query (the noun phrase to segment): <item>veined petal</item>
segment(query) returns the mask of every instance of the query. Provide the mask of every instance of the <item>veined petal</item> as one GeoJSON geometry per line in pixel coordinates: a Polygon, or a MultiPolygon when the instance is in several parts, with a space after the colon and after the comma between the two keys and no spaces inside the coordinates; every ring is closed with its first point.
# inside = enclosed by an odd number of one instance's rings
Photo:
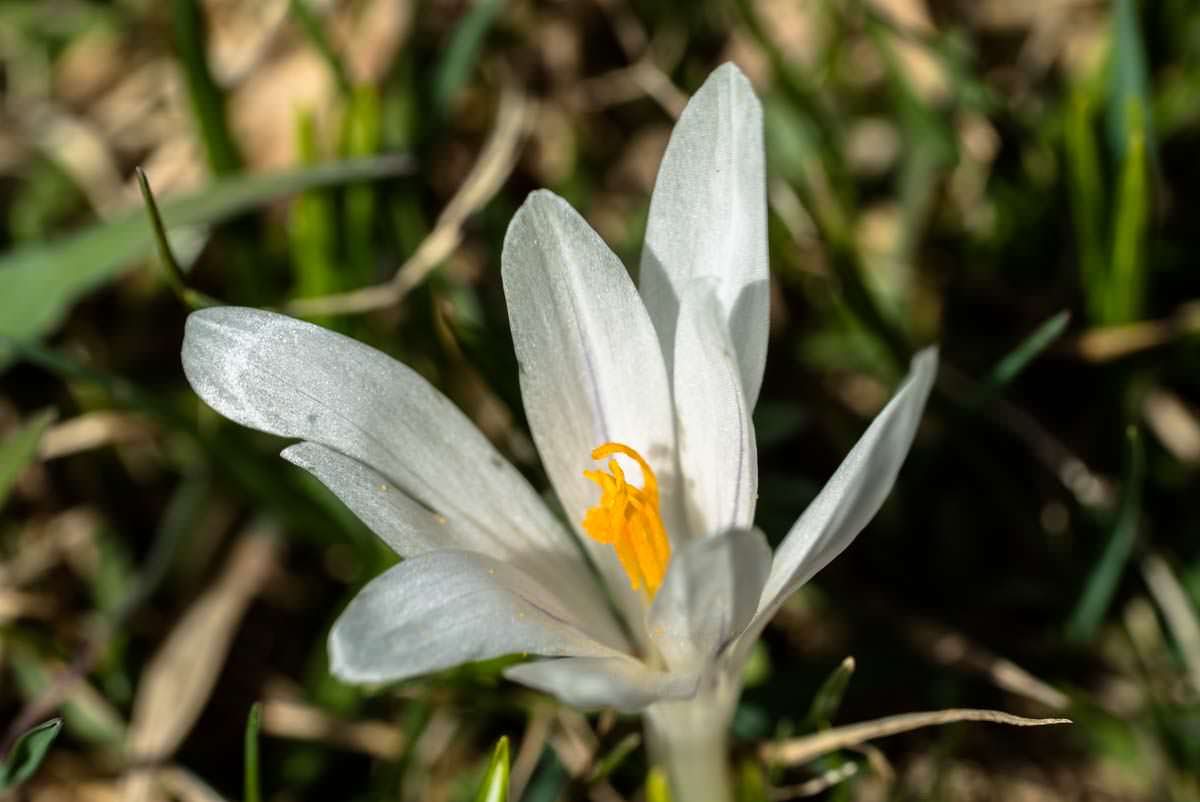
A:
{"type": "Polygon", "coordinates": [[[509,551],[556,554],[565,559],[579,559],[573,544],[523,477],[508,463],[455,405],[409,368],[378,351],[339,334],[281,315],[253,309],[226,307],[201,310],[188,317],[182,355],[185,374],[198,395],[221,414],[237,422],[278,435],[316,442],[369,466],[422,505],[462,526],[486,534],[499,548],[490,552],[502,557],[509,551]]]}
{"type": "Polygon", "coordinates": [[[523,572],[513,566],[476,553],[456,551],[436,551],[410,558],[377,577],[358,594],[338,619],[328,637],[332,673],[349,682],[372,683],[397,681],[464,663],[511,654],[610,657],[619,654],[582,633],[568,613],[523,572]]]}
{"type": "MultiPolygon", "coordinates": [[[[534,439],[550,479],[570,519],[580,529],[580,521],[599,496],[596,486],[583,476],[583,470],[595,467],[589,456],[594,447],[610,442],[625,443],[643,455],[657,475],[668,534],[678,530],[678,516],[669,505],[677,503],[674,423],[669,386],[653,327],[623,265],[578,213],[552,192],[534,191],[514,216],[505,239],[502,262],[503,278],[524,404],[534,439]]],[[[632,592],[612,548],[582,537],[634,627],[641,625],[641,602],[632,592]]],[[[641,474],[640,467],[620,456],[624,468],[635,481],[641,474]]]]}
{"type": "Polygon", "coordinates": [[[682,300],[675,343],[676,367],[673,380],[681,474],[683,478],[685,511],[692,533],[701,537],[736,528],[749,528],[753,523],[758,481],[756,442],[750,407],[746,400],[734,348],[710,281],[692,283],[682,300]]]}
{"type": "Polygon", "coordinates": [[[653,671],[642,662],[628,657],[595,658],[578,657],[523,663],[506,669],[504,674],[509,679],[555,696],[567,704],[584,709],[608,707],[624,712],[636,712],[659,700],[688,698],[694,695],[700,679],[698,674],[653,671]]]}
{"type": "Polygon", "coordinates": [[[433,551],[464,550],[488,554],[518,567],[559,600],[594,638],[617,649],[627,649],[627,640],[617,625],[601,592],[586,592],[594,582],[576,559],[552,552],[532,552],[518,548],[510,541],[496,541],[492,535],[476,528],[461,518],[450,518],[435,512],[421,504],[369,466],[325,446],[303,441],[284,450],[282,457],[310,472],[327,487],[358,517],[391,548],[403,557],[411,557],[433,551]]]}
{"type": "Polygon", "coordinates": [[[735,530],[691,543],[677,553],[650,610],[648,626],[651,638],[671,668],[676,671],[701,670],[734,638],[742,632],[754,616],[762,590],[771,569],[771,549],[759,530],[735,530]]]}
{"type": "Polygon", "coordinates": [[[913,359],[909,375],[893,397],[872,423],[822,490],[797,521],[778,549],[754,620],[737,644],[738,652],[744,653],[783,601],[842,552],[876,514],[892,487],[911,446],[928,397],[937,375],[937,350],[929,347],[913,359]]]}
{"type": "Polygon", "coordinates": [[[734,345],[747,406],[752,410],[757,400],[766,358],[769,307],[766,190],[761,106],[746,78],[734,64],[726,64],[714,71],[688,104],[675,127],[658,174],[651,202],[639,281],[640,291],[656,327],[670,374],[675,372],[676,327],[682,298],[688,285],[696,279],[713,280],[729,339],[734,345]]]}

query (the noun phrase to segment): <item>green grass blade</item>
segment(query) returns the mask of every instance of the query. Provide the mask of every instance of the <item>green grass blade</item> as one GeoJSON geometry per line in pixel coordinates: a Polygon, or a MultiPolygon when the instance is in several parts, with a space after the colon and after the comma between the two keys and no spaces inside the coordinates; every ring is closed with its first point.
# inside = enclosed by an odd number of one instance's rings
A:
{"type": "Polygon", "coordinates": [[[501,737],[497,743],[482,783],[475,798],[475,802],[506,802],[509,795],[509,775],[510,771],[509,744],[507,737],[501,737]]]}
{"type": "Polygon", "coordinates": [[[45,410],[35,416],[25,425],[7,437],[0,445],[0,508],[4,504],[13,486],[23,471],[36,458],[38,445],[42,436],[56,416],[55,410],[45,410]]]}
{"type": "Polygon", "coordinates": [[[607,777],[621,765],[628,756],[634,752],[641,743],[641,735],[637,732],[632,732],[623,738],[606,754],[596,761],[595,766],[586,779],[589,784],[597,782],[607,777]]]}
{"type": "Polygon", "coordinates": [[[1083,593],[1071,615],[1067,627],[1067,637],[1076,642],[1087,642],[1094,636],[1106,614],[1135,545],[1141,511],[1142,487],[1145,471],[1144,449],[1137,430],[1131,427],[1127,434],[1125,474],[1119,504],[1108,541],[1099,559],[1090,572],[1083,593]]]}
{"type": "Polygon", "coordinates": [[[251,707],[248,717],[244,737],[244,802],[261,802],[261,793],[259,762],[259,733],[261,726],[262,710],[261,703],[256,703],[251,707]]]}
{"type": "Polygon", "coordinates": [[[806,719],[806,725],[812,729],[828,728],[835,717],[856,667],[854,657],[847,657],[824,681],[814,697],[806,719]]]}
{"type": "Polygon", "coordinates": [[[1125,151],[1114,219],[1112,261],[1108,285],[1108,315],[1105,323],[1118,324],[1135,321],[1140,318],[1145,281],[1144,248],[1149,215],[1149,193],[1146,158],[1145,137],[1142,128],[1135,122],[1130,131],[1130,140],[1125,151]]]}
{"type": "MultiPolygon", "coordinates": [[[[33,343],[57,326],[73,303],[95,288],[108,281],[137,259],[144,258],[153,252],[155,237],[141,210],[136,210],[114,221],[97,224],[64,239],[23,247],[0,256],[0,338],[33,343]]],[[[202,191],[161,204],[162,217],[168,227],[210,223],[227,219],[278,197],[313,188],[396,175],[408,170],[409,160],[399,156],[385,156],[369,159],[347,161],[265,175],[240,176],[219,180],[202,191]]],[[[0,371],[11,362],[11,349],[0,341],[0,371]]]]}
{"type": "Polygon", "coordinates": [[[1103,237],[1104,223],[1105,193],[1096,138],[1093,130],[1094,92],[1086,86],[1080,85],[1071,95],[1066,113],[1065,134],[1065,153],[1068,172],[1067,179],[1076,243],[1079,253],[1081,280],[1088,303],[1088,311],[1093,322],[1102,322],[1106,313],[1106,244],[1103,237]]]}
{"type": "Polygon", "coordinates": [[[176,50],[186,79],[191,104],[212,172],[216,175],[228,175],[240,171],[243,162],[239,151],[229,131],[226,118],[224,93],[211,74],[207,60],[207,39],[203,9],[198,0],[174,0],[171,7],[176,50]]]}
{"type": "Polygon", "coordinates": [[[1136,131],[1148,131],[1151,124],[1151,108],[1147,59],[1136,0],[1115,0],[1112,21],[1113,46],[1109,74],[1108,137],[1111,151],[1119,161],[1124,161],[1136,131]]]}
{"type": "Polygon", "coordinates": [[[435,71],[432,90],[434,105],[439,114],[445,114],[461,89],[465,86],[478,59],[486,36],[504,6],[504,0],[477,0],[458,23],[435,71]]]}
{"type": "MultiPolygon", "coordinates": [[[[374,236],[377,222],[377,188],[369,185],[357,185],[346,188],[343,200],[344,237],[350,269],[350,281],[355,285],[369,283],[375,280],[374,236]]],[[[342,153],[346,157],[369,157],[380,151],[383,133],[382,104],[378,91],[373,86],[361,86],[353,91],[344,123],[342,153]]]]}
{"type": "Polygon", "coordinates": [[[23,733],[17,740],[0,765],[0,790],[16,787],[30,778],[41,764],[49,749],[61,730],[63,719],[55,718],[38,725],[23,733]]]}
{"type": "Polygon", "coordinates": [[[645,798],[647,802],[672,802],[672,798],[666,772],[658,767],[652,767],[647,775],[645,786],[645,798]]]}
{"type": "Polygon", "coordinates": [[[978,402],[984,403],[1005,388],[1066,331],[1071,319],[1070,310],[1063,310],[1049,318],[1041,324],[1015,348],[999,361],[984,381],[983,396],[978,402]]]}
{"type": "MultiPolygon", "coordinates": [[[[337,268],[336,237],[337,224],[332,199],[319,188],[301,192],[290,207],[288,217],[288,237],[294,274],[293,293],[298,297],[312,297],[331,293],[339,288],[339,276],[337,268]]],[[[311,114],[300,112],[297,119],[296,130],[297,148],[302,162],[311,166],[319,161],[315,124],[311,114]]]]}

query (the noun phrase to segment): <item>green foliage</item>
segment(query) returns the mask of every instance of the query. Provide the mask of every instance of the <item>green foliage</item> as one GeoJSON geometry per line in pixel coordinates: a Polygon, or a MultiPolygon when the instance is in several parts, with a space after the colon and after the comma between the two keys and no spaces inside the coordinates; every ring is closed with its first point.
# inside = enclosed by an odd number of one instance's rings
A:
{"type": "Polygon", "coordinates": [[[509,776],[510,772],[509,745],[507,737],[501,737],[496,744],[493,754],[478,791],[475,797],[475,802],[507,802],[509,795],[509,776]]]}
{"type": "Polygon", "coordinates": [[[244,781],[243,802],[261,802],[261,785],[259,767],[259,735],[262,719],[262,707],[260,703],[256,703],[251,707],[247,720],[244,737],[244,781]]]}
{"type": "Polygon", "coordinates": [[[1137,429],[1131,427],[1126,434],[1126,459],[1120,501],[1109,531],[1107,541],[1100,559],[1091,568],[1083,593],[1073,611],[1067,627],[1068,637],[1076,641],[1086,641],[1094,636],[1105,616],[1135,546],[1142,512],[1143,485],[1145,478],[1145,458],[1144,447],[1137,429]]]}
{"type": "MultiPolygon", "coordinates": [[[[152,231],[140,210],[112,221],[96,224],[64,239],[22,247],[0,257],[0,337],[23,343],[34,342],[51,331],[78,299],[111,280],[133,262],[148,255],[154,246],[152,231]]],[[[162,215],[168,228],[210,225],[254,208],[274,198],[317,187],[395,175],[409,169],[410,163],[402,157],[385,156],[376,158],[335,163],[260,176],[242,175],[218,181],[203,191],[162,204],[162,215]]],[[[0,339],[0,369],[12,362],[11,348],[0,339]]]]}
{"type": "Polygon", "coordinates": [[[62,727],[62,720],[56,718],[42,723],[28,730],[20,735],[0,764],[0,791],[17,787],[28,780],[38,769],[62,727]]]}
{"type": "Polygon", "coordinates": [[[807,728],[821,729],[830,727],[836,715],[855,669],[855,660],[848,656],[824,681],[813,698],[805,723],[807,728]]]}
{"type": "Polygon", "coordinates": [[[0,444],[0,507],[4,504],[14,484],[24,469],[36,459],[38,445],[43,434],[56,417],[54,410],[45,410],[35,416],[21,428],[7,436],[0,444]]]}

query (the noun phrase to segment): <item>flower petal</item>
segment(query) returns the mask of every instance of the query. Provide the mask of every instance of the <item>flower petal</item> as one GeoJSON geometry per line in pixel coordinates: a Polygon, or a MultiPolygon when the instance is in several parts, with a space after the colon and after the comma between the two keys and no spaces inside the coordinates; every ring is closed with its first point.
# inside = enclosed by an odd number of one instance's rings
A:
{"type": "Polygon", "coordinates": [[[459,409],[412,370],[384,354],[344,336],[289,317],[253,309],[225,307],[194,312],[187,321],[182,357],[185,373],[198,395],[221,414],[245,425],[279,435],[317,442],[369,466],[419,503],[465,527],[487,534],[498,544],[530,553],[543,551],[578,558],[573,544],[523,477],[496,450],[459,409]]]}
{"type": "MultiPolygon", "coordinates": [[[[524,403],[534,439],[550,479],[567,514],[579,531],[583,514],[598,500],[598,490],[582,473],[595,466],[589,452],[603,443],[617,441],[639,450],[657,474],[668,533],[678,530],[678,515],[668,506],[676,501],[674,421],[669,386],[653,327],[623,265],[578,213],[553,193],[538,191],[531,194],[513,218],[505,239],[502,262],[503,277],[524,403]]],[[[612,548],[582,537],[623,608],[637,627],[642,617],[640,601],[632,592],[612,548]]],[[[639,468],[626,462],[632,480],[640,476],[639,468]]]]}
{"type": "Polygon", "coordinates": [[[303,441],[284,450],[282,457],[313,474],[394,551],[406,557],[447,549],[467,550],[490,555],[519,568],[537,583],[551,592],[576,618],[587,633],[601,642],[619,649],[627,649],[627,641],[608,608],[606,598],[579,560],[551,552],[531,552],[517,548],[511,542],[495,540],[493,536],[460,518],[448,518],[425,507],[372,468],[325,446],[303,441]],[[583,588],[596,592],[581,592],[583,588]]]}
{"type": "Polygon", "coordinates": [[[349,682],[370,683],[397,681],[450,667],[466,662],[523,653],[551,656],[613,656],[617,653],[579,632],[566,611],[517,568],[473,552],[437,551],[410,558],[373,580],[357,595],[336,622],[328,638],[331,669],[335,675],[349,682]]]}
{"type": "Polygon", "coordinates": [[[675,343],[676,367],[673,383],[677,420],[677,434],[687,519],[691,533],[702,537],[735,528],[748,529],[753,523],[758,481],[756,443],[750,408],[745,399],[736,356],[719,305],[709,283],[693,283],[682,300],[675,343]]]}
{"type": "Polygon", "coordinates": [[[607,707],[628,713],[636,712],[659,700],[688,698],[695,694],[700,675],[653,671],[639,661],[626,657],[600,658],[578,657],[523,663],[506,669],[504,674],[509,679],[555,696],[567,704],[584,709],[607,707]]]}
{"type": "Polygon", "coordinates": [[[938,359],[936,349],[928,348],[913,359],[909,375],[893,397],[872,423],[822,490],[801,516],[776,551],[773,565],[754,620],[739,640],[737,651],[744,653],[783,601],[842,552],[875,515],[890,491],[910,448],[936,375],[938,359]]]}
{"type": "Polygon", "coordinates": [[[673,373],[675,333],[680,303],[688,284],[699,278],[713,279],[729,338],[735,346],[747,406],[754,409],[766,359],[769,305],[766,192],[761,106],[748,80],[734,64],[726,64],[714,71],[688,104],[675,127],[658,174],[651,202],[640,273],[640,289],[666,355],[668,371],[673,373]]]}
{"type": "Polygon", "coordinates": [[[764,585],[771,569],[771,550],[763,534],[757,530],[735,530],[691,543],[675,555],[664,582],[650,610],[648,627],[653,641],[673,670],[699,670],[712,661],[722,648],[743,631],[754,615],[764,585]]]}

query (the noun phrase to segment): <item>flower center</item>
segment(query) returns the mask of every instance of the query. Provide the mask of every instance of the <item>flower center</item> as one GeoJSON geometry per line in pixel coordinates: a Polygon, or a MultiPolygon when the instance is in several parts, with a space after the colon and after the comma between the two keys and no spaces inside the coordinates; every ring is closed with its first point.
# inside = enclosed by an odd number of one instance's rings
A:
{"type": "Polygon", "coordinates": [[[590,455],[596,461],[621,453],[636,462],[641,470],[643,487],[639,488],[628,483],[617,459],[609,459],[607,466],[609,473],[598,470],[585,470],[583,475],[600,486],[601,496],[597,505],[588,510],[582,522],[585,532],[597,542],[613,546],[634,590],[643,588],[651,599],[662,583],[670,556],[670,545],[661,519],[657,481],[651,468],[635,449],[620,443],[610,442],[597,447],[590,455]]]}

